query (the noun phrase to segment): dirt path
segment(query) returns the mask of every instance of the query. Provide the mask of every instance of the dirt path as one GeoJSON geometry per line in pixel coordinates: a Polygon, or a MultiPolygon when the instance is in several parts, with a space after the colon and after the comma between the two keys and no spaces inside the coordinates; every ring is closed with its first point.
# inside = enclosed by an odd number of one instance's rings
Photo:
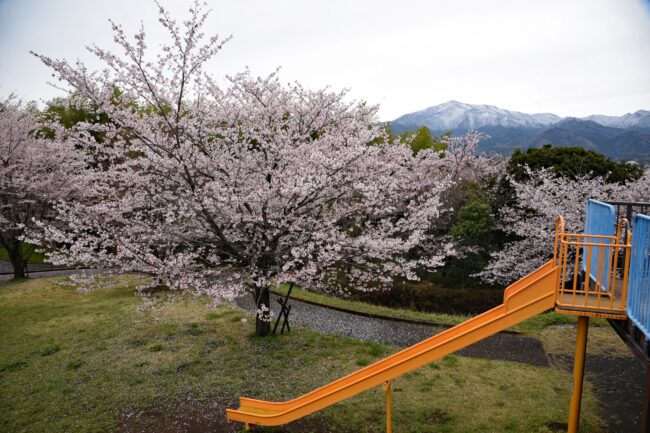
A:
{"type": "MultiPolygon", "coordinates": [[[[114,433],[240,433],[244,431],[241,423],[228,421],[224,415],[226,408],[237,406],[236,401],[195,399],[191,397],[181,401],[161,401],[159,406],[135,413],[122,413],[120,425],[114,433]]],[[[272,428],[272,433],[353,433],[341,431],[332,431],[326,419],[317,414],[307,420],[301,419],[284,426],[272,428]]]]}
{"type": "MultiPolygon", "coordinates": [[[[638,433],[640,429],[639,423],[642,412],[643,386],[645,377],[642,365],[633,357],[605,356],[588,354],[585,363],[585,378],[593,387],[597,397],[601,403],[603,412],[602,416],[607,424],[607,433],[638,433]]],[[[573,356],[548,355],[552,363],[569,372],[573,369],[573,356]]]]}

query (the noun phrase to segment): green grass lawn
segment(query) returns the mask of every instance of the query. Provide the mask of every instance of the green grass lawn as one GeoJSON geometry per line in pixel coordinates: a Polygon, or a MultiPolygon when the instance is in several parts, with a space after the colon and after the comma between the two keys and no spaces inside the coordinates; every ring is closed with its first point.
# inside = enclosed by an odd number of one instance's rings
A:
{"type": "MultiPolygon", "coordinates": [[[[128,415],[159,407],[170,414],[188,405],[198,407],[207,402],[217,402],[210,416],[225,416],[223,409],[241,395],[281,401],[298,396],[397,350],[392,347],[313,332],[296,326],[289,335],[266,338],[252,337],[253,319],[242,310],[227,305],[211,308],[204,300],[186,299],[172,303],[162,302],[154,309],[138,313],[137,309],[143,302],[132,294],[135,277],[126,277],[128,284],[80,295],[74,288],[57,284],[62,278],[30,280],[0,284],[0,432],[112,432],[128,415]]],[[[398,433],[435,432],[459,433],[480,432],[553,432],[566,420],[571,381],[570,373],[514,363],[450,356],[393,381],[394,432],[398,433]]],[[[267,432],[295,431],[320,431],[361,432],[384,431],[384,394],[378,387],[309,417],[305,422],[284,428],[259,430],[267,432]]],[[[588,385],[583,402],[582,432],[601,432],[603,427],[597,415],[599,407],[588,385]]],[[[197,410],[196,417],[208,416],[197,410]]]]}

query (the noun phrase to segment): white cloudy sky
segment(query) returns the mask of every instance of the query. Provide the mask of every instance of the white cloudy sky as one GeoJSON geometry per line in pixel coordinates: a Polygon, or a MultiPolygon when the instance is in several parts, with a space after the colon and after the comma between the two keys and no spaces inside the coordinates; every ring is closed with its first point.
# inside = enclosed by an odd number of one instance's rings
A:
{"type": "MultiPolygon", "coordinates": [[[[381,104],[380,117],[385,120],[453,99],[468,103],[489,104],[525,112],[553,112],[560,115],[582,116],[595,113],[617,115],[650,107],[650,0],[556,0],[534,1],[498,0],[404,0],[396,1],[374,0],[223,0],[207,2],[212,10],[208,31],[235,37],[209,66],[217,77],[235,73],[247,66],[257,75],[266,75],[281,66],[281,78],[315,88],[329,86],[335,89],[349,88],[353,98],[381,104]]],[[[152,48],[164,35],[159,28],[155,3],[145,0],[0,0],[0,96],[14,92],[27,99],[46,100],[61,93],[46,84],[51,73],[27,52],[31,50],[57,58],[80,59],[93,67],[100,66],[83,48],[93,42],[103,47],[112,46],[109,17],[133,34],[142,20],[149,33],[152,48]]],[[[162,0],[177,17],[184,16],[186,1],[162,0]]]]}

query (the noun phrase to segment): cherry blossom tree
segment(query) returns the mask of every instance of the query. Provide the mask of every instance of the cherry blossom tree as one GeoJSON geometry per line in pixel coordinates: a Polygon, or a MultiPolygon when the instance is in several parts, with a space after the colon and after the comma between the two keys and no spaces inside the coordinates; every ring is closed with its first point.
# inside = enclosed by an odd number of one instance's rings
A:
{"type": "Polygon", "coordinates": [[[92,153],[99,163],[89,165],[82,182],[88,196],[82,201],[59,201],[58,224],[41,224],[43,238],[68,247],[49,256],[56,263],[80,262],[122,271],[144,271],[158,276],[158,280],[172,288],[229,300],[246,290],[253,292],[258,308],[256,332],[264,336],[270,331],[269,285],[291,281],[311,288],[344,289],[345,284],[368,290],[384,287],[396,276],[416,279],[415,268],[429,269],[440,265],[445,255],[451,253],[449,243],[428,235],[441,210],[440,194],[449,184],[449,160],[428,149],[414,155],[408,146],[389,140],[376,117],[377,108],[358,102],[346,102],[346,94],[327,90],[309,91],[297,84],[283,86],[275,74],[259,79],[246,72],[230,77],[222,87],[206,72],[205,65],[228,39],[206,38],[202,31],[207,15],[195,2],[188,20],[179,24],[160,6],[160,21],[172,40],[154,57],[148,54],[145,33],[141,28],[132,42],[120,26],[112,24],[121,55],[93,46],[89,50],[107,65],[103,71],[91,72],[83,65],[37,55],[71,90],[92,103],[112,121],[105,124],[80,122],[65,133],[86,153],[92,153]]]}
{"type": "Polygon", "coordinates": [[[479,142],[489,136],[481,132],[470,130],[466,134],[459,136],[447,136],[443,137],[442,141],[445,145],[444,153],[448,161],[451,177],[454,182],[464,179],[476,181],[481,177],[491,174],[501,166],[498,164],[499,159],[483,154],[477,154],[476,150],[479,142]]]}
{"type": "Polygon", "coordinates": [[[560,176],[547,169],[534,171],[527,169],[529,180],[520,182],[510,177],[510,183],[516,192],[517,204],[500,209],[498,217],[499,228],[516,240],[506,245],[504,249],[492,254],[492,262],[478,275],[489,282],[506,284],[524,276],[552,257],[555,225],[558,215],[564,215],[567,232],[578,233],[583,232],[587,199],[608,200],[619,200],[638,195],[642,190],[643,180],[627,185],[608,183],[601,177],[581,176],[573,180],[560,176]]]}
{"type": "MultiPolygon", "coordinates": [[[[467,208],[463,212],[463,207],[471,203],[476,204],[478,200],[488,204],[489,209],[488,196],[505,169],[505,158],[477,152],[477,146],[487,135],[477,131],[468,131],[466,134],[454,137],[446,134],[441,140],[445,147],[442,152],[446,161],[445,167],[453,183],[443,194],[443,202],[446,210],[439,222],[437,229],[439,233],[454,233],[461,224],[473,225],[476,221],[461,221],[463,213],[467,214],[467,208]]],[[[476,245],[472,242],[468,245],[467,238],[459,243],[459,236],[453,236],[456,241],[456,259],[460,259],[466,253],[476,253],[476,245]]],[[[491,219],[489,211],[481,217],[491,219]]]]}
{"type": "Polygon", "coordinates": [[[34,219],[44,222],[52,222],[55,216],[54,205],[56,201],[78,197],[80,192],[76,179],[78,173],[83,171],[85,164],[85,157],[74,149],[73,145],[64,139],[56,142],[37,137],[38,119],[35,110],[27,110],[16,97],[12,96],[0,102],[0,244],[7,250],[14,272],[14,278],[25,278],[27,262],[34,250],[34,246],[23,242],[23,237],[36,228],[34,219]]]}
{"type": "Polygon", "coordinates": [[[650,166],[646,166],[644,170],[642,176],[634,182],[631,182],[621,189],[617,198],[619,200],[637,202],[642,202],[646,203],[650,202],[650,166]]]}

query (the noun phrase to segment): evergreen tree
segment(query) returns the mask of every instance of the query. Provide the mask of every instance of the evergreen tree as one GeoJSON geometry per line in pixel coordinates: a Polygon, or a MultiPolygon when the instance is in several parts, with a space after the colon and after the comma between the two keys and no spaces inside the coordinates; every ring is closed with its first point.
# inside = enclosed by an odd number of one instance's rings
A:
{"type": "Polygon", "coordinates": [[[553,147],[550,143],[538,148],[530,148],[525,151],[516,149],[507,165],[507,172],[517,181],[527,181],[529,177],[526,167],[535,172],[541,169],[548,169],[553,173],[561,176],[569,180],[574,180],[584,177],[593,178],[600,177],[609,183],[626,183],[639,179],[643,173],[642,167],[634,163],[617,162],[599,153],[579,147],[553,147]]]}

